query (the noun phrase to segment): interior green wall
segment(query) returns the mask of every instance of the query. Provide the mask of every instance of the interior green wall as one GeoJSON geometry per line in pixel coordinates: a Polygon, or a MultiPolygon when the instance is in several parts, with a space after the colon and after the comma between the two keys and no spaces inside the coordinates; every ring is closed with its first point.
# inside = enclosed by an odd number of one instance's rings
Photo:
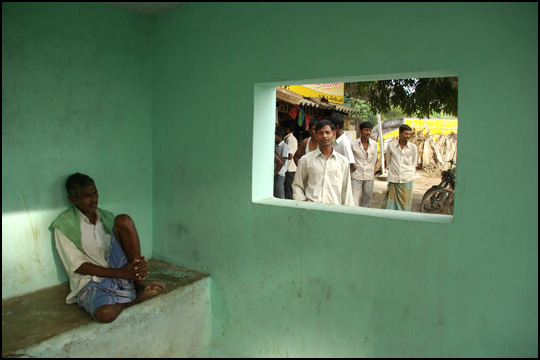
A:
{"type": "Polygon", "coordinates": [[[48,225],[67,204],[63,187],[66,176],[78,170],[96,178],[103,207],[118,213],[127,212],[135,218],[146,255],[212,273],[213,341],[208,356],[538,356],[537,198],[538,166],[538,4],[323,4],[187,3],[152,20],[95,3],[2,3],[2,294],[4,298],[67,280],[55,254],[48,225]],[[252,154],[254,141],[271,150],[271,135],[253,134],[255,84],[273,82],[452,70],[459,74],[459,108],[460,128],[458,186],[455,220],[450,224],[419,222],[252,204],[252,154]]]}
{"type": "MultiPolygon", "coordinates": [[[[159,16],[153,24],[153,177],[154,257],[209,272],[212,278],[213,346],[209,356],[409,356],[435,357],[452,356],[538,356],[537,138],[538,134],[538,4],[346,3],[262,3],[190,3],[159,16]],[[458,185],[454,221],[447,225],[252,204],[252,152],[254,140],[271,151],[271,135],[253,134],[255,84],[271,82],[453,70],[459,75],[459,120],[458,185]]],[[[256,122],[265,118],[255,113],[256,122]]]]}
{"type": "Polygon", "coordinates": [[[140,234],[143,252],[148,257],[152,257],[152,226],[151,205],[152,199],[151,140],[151,75],[149,47],[150,20],[144,16],[125,12],[98,3],[2,3],[2,299],[66,281],[67,277],[54,248],[52,234],[48,228],[53,219],[69,205],[64,185],[67,176],[77,171],[93,176],[100,194],[100,206],[117,214],[128,213],[133,217],[140,234]]]}

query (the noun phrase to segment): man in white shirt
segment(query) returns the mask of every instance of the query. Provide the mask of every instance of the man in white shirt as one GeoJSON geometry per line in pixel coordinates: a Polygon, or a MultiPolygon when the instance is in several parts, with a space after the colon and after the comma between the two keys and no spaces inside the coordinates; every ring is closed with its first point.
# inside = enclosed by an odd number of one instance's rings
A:
{"type": "Polygon", "coordinates": [[[76,173],[68,178],[66,184],[69,199],[73,206],[60,214],[51,226],[54,230],[56,247],[70,280],[70,292],[66,299],[66,304],[77,303],[92,315],[93,319],[100,322],[112,322],[135,297],[145,295],[155,295],[164,288],[163,284],[145,281],[149,268],[146,259],[141,255],[139,238],[132,219],[126,214],[115,216],[111,213],[98,207],[98,192],[93,180],[87,175],[76,173]]]}
{"type": "Polygon", "coordinates": [[[319,147],[300,158],[293,185],[293,194],[294,200],[318,202],[326,204],[336,204],[353,206],[349,162],[346,158],[333,149],[333,140],[335,135],[333,123],[327,120],[321,120],[316,127],[317,139],[319,143],[319,147]]]}
{"type": "Polygon", "coordinates": [[[413,188],[413,184],[417,160],[417,149],[416,145],[408,141],[412,135],[412,129],[407,125],[401,125],[399,129],[399,141],[390,142],[387,146],[386,155],[386,159],[388,171],[388,189],[383,202],[383,208],[397,210],[411,211],[413,188]]]}
{"type": "Polygon", "coordinates": [[[335,140],[333,146],[336,151],[348,159],[350,164],[350,172],[353,173],[356,169],[356,164],[354,156],[352,150],[351,145],[351,141],[345,133],[343,129],[344,123],[343,115],[335,112],[330,115],[329,120],[334,124],[335,128],[335,140]]]}
{"type": "Polygon", "coordinates": [[[292,131],[293,129],[293,121],[288,121],[283,124],[283,127],[287,135],[283,139],[288,146],[289,150],[287,168],[285,174],[285,184],[284,182],[285,198],[288,199],[293,199],[292,188],[292,183],[294,179],[295,173],[297,169],[296,163],[292,160],[298,148],[298,142],[292,131]]]}
{"type": "Polygon", "coordinates": [[[275,131],[275,154],[282,162],[275,161],[274,166],[274,196],[281,199],[285,199],[285,189],[284,185],[285,181],[287,166],[290,161],[288,160],[289,150],[288,146],[283,140],[285,133],[284,129],[281,127],[277,127],[275,131]]]}
{"type": "Polygon", "coordinates": [[[368,122],[362,122],[359,128],[358,139],[352,142],[352,150],[356,163],[357,170],[352,173],[352,191],[355,206],[370,207],[373,191],[375,166],[377,159],[377,143],[370,138],[373,125],[368,122]]]}

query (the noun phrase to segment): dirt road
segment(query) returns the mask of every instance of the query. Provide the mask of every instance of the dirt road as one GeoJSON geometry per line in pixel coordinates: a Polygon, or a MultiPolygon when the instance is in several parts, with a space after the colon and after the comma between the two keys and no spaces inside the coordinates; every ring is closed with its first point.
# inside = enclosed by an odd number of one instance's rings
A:
{"type": "MultiPolygon", "coordinates": [[[[410,211],[417,212],[421,212],[421,201],[424,194],[431,186],[439,184],[441,180],[440,177],[431,177],[424,174],[420,172],[417,172],[413,187],[413,195],[412,210],[410,211]]],[[[387,188],[387,181],[382,181],[375,178],[373,194],[371,205],[371,208],[381,208],[383,201],[387,188]]]]}

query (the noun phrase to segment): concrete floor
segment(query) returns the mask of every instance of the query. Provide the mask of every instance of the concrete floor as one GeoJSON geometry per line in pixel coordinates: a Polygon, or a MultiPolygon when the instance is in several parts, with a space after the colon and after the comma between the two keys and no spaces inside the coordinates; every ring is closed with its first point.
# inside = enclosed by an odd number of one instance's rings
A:
{"type": "MultiPolygon", "coordinates": [[[[65,298],[69,291],[69,285],[65,283],[2,301],[2,357],[18,357],[17,351],[39,343],[45,340],[77,328],[94,322],[86,311],[75,304],[65,304],[65,298]]],[[[160,297],[176,289],[193,283],[209,275],[156,260],[149,260],[151,274],[146,280],[161,282],[167,286],[157,295],[136,299],[128,305],[131,307],[156,297],[160,297]]],[[[117,321],[122,317],[122,313],[117,321]]]]}

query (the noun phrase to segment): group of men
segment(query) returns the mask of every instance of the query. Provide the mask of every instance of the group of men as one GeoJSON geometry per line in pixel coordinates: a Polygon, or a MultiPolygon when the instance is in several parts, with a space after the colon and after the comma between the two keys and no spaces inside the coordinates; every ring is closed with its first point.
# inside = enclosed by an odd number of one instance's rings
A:
{"type": "MultiPolygon", "coordinates": [[[[274,196],[278,198],[353,206],[371,207],[375,176],[375,168],[378,152],[377,143],[370,138],[373,126],[370,122],[360,123],[357,139],[351,142],[343,130],[344,122],[343,117],[338,113],[333,113],[321,120],[313,119],[309,125],[311,137],[303,140],[300,146],[293,134],[291,122],[284,122],[275,129],[274,196]]],[[[417,159],[417,149],[415,144],[409,142],[413,132],[409,125],[402,125],[399,129],[399,139],[388,144],[386,151],[386,162],[388,170],[388,187],[382,207],[388,209],[411,211],[413,183],[417,159]]]]}

